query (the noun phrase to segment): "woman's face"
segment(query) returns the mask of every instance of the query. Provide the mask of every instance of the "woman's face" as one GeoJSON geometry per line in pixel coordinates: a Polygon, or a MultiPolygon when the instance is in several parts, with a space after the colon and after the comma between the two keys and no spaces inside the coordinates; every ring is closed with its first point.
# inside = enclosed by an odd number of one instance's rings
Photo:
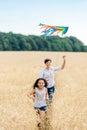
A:
{"type": "Polygon", "coordinates": [[[37,85],[38,85],[39,90],[40,89],[44,89],[42,88],[46,85],[45,84],[43,80],[39,80],[37,85]]]}
{"type": "Polygon", "coordinates": [[[50,67],[51,65],[51,61],[47,61],[49,62],[46,62],[46,67],[50,67]]]}

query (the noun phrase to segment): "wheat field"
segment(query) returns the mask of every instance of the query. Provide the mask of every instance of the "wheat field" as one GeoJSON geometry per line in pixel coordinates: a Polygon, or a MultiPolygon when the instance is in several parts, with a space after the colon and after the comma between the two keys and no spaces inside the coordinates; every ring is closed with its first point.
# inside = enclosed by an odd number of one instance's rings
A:
{"type": "Polygon", "coordinates": [[[61,71],[55,72],[55,82],[56,92],[55,92],[52,106],[48,109],[48,117],[47,129],[45,130],[87,130],[87,53],[79,53],[57,52],[0,52],[0,130],[38,130],[37,126],[37,118],[36,113],[33,107],[33,101],[27,97],[27,93],[31,91],[33,84],[37,78],[40,71],[43,67],[45,67],[43,62],[45,58],[51,58],[53,62],[52,63],[53,66],[58,66],[62,64],[62,56],[66,54],[66,64],[65,69],[61,71]]]}

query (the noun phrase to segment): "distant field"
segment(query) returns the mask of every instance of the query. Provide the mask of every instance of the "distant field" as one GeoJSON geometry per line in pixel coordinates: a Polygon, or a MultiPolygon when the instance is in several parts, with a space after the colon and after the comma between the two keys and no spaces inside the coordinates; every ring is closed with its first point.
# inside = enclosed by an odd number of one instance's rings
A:
{"type": "Polygon", "coordinates": [[[44,63],[43,62],[45,58],[51,58],[53,62],[52,65],[54,66],[61,65],[62,63],[62,56],[66,54],[66,59],[67,61],[65,69],[61,71],[55,73],[56,91],[54,97],[53,105],[49,111],[48,110],[50,121],[49,119],[50,125],[47,130],[87,130],[87,53],[80,53],[48,52],[0,52],[0,130],[37,130],[36,125],[36,116],[35,112],[33,108],[33,102],[27,97],[27,93],[32,89],[32,86],[34,82],[37,78],[40,70],[44,67],[44,63]]]}

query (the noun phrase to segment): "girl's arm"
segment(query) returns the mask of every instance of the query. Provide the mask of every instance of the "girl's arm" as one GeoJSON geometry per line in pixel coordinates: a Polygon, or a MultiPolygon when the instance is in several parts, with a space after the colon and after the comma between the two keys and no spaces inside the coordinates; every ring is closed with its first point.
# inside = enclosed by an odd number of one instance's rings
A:
{"type": "Polygon", "coordinates": [[[35,89],[34,89],[29,93],[26,95],[34,101],[35,99],[35,97],[33,96],[35,93],[35,89]]]}
{"type": "Polygon", "coordinates": [[[46,100],[48,101],[49,100],[47,88],[46,90],[46,100]]]}

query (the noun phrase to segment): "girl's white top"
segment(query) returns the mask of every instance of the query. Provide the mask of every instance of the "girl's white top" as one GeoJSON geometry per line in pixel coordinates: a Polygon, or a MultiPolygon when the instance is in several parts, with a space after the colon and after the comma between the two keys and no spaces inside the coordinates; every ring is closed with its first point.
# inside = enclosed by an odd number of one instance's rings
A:
{"type": "Polygon", "coordinates": [[[46,96],[47,88],[44,87],[42,90],[39,90],[36,86],[35,91],[35,98],[34,107],[41,108],[39,107],[46,106],[46,96]]]}

